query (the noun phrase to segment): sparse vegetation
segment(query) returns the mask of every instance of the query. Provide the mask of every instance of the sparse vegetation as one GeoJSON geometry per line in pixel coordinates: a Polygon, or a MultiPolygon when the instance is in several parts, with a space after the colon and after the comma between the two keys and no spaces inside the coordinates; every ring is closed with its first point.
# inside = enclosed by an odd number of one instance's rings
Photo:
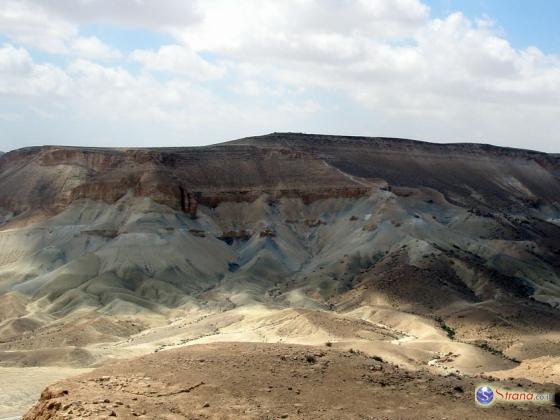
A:
{"type": "Polygon", "coordinates": [[[305,355],[305,359],[308,363],[312,363],[313,364],[317,362],[316,356],[314,354],[308,353],[305,355]]]}
{"type": "Polygon", "coordinates": [[[352,354],[365,356],[365,353],[359,350],[358,350],[351,348],[347,351],[352,354]]]}
{"type": "Polygon", "coordinates": [[[515,358],[508,356],[498,349],[496,349],[492,347],[486,342],[479,342],[474,344],[478,346],[478,347],[495,355],[502,357],[515,363],[520,363],[520,361],[515,358]]]}
{"type": "Polygon", "coordinates": [[[456,331],[445,323],[445,321],[440,317],[436,317],[435,319],[438,323],[440,327],[441,328],[445,331],[446,331],[448,337],[453,340],[456,334],[456,331]]]}

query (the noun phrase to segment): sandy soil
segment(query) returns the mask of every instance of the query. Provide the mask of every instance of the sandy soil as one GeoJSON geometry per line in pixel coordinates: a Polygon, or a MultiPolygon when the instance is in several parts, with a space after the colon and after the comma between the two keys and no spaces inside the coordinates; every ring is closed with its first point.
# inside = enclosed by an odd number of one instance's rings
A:
{"type": "Polygon", "coordinates": [[[32,404],[36,402],[43,389],[49,384],[60,379],[80,374],[91,371],[91,369],[48,368],[47,368],[0,368],[0,419],[21,416],[32,404]]]}
{"type": "MultiPolygon", "coordinates": [[[[453,376],[436,376],[424,371],[410,372],[355,352],[340,352],[325,346],[319,347],[256,343],[213,343],[166,351],[101,368],[85,375],[49,386],[42,394],[41,399],[24,419],[131,418],[162,419],[262,419],[285,418],[357,419],[378,418],[393,419],[446,418],[481,419],[551,419],[558,418],[560,412],[552,406],[523,406],[502,405],[487,409],[478,408],[472,398],[477,380],[453,376]]],[[[523,386],[535,386],[526,382],[523,386]]]]}
{"type": "Polygon", "coordinates": [[[502,379],[506,379],[514,377],[521,377],[526,378],[535,382],[560,384],[560,357],[554,357],[546,356],[541,358],[523,360],[520,365],[510,370],[489,372],[488,374],[502,379]]]}
{"type": "MultiPolygon", "coordinates": [[[[0,351],[0,359],[4,365],[14,366],[0,372],[3,379],[11,370],[18,373],[13,376],[18,392],[11,392],[9,400],[16,408],[9,413],[20,413],[31,405],[42,387],[55,380],[80,371],[56,366],[102,366],[116,360],[149,354],[162,355],[175,350],[188,352],[190,347],[222,342],[239,343],[286,343],[324,347],[329,342],[329,349],[345,352],[356,349],[369,357],[378,357],[414,374],[425,371],[433,375],[477,376],[485,372],[500,378],[528,378],[541,383],[559,382],[557,374],[549,375],[557,360],[549,358],[539,364],[539,370],[516,363],[499,354],[495,354],[477,346],[450,339],[437,323],[424,317],[395,310],[386,306],[365,306],[343,313],[305,309],[287,309],[273,308],[262,305],[248,305],[223,312],[196,311],[123,338],[113,335],[111,341],[87,344],[80,348],[59,346],[56,342],[62,338],[73,343],[74,338],[83,340],[94,325],[103,326],[103,330],[114,333],[114,326],[123,324],[119,317],[113,316],[109,324],[89,315],[82,320],[77,319],[71,324],[62,324],[62,330],[48,328],[43,333],[29,334],[9,345],[30,349],[0,351]],[[75,326],[83,325],[82,331],[75,326]],[[23,366],[44,366],[24,368],[23,366]]],[[[138,319],[125,325],[140,324],[138,319]]]]}

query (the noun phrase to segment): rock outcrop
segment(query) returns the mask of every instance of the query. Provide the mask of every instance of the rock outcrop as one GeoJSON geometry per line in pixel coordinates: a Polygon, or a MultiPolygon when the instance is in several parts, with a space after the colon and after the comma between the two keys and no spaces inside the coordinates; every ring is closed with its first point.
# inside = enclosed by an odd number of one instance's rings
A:
{"type": "Polygon", "coordinates": [[[221,202],[252,202],[265,193],[273,200],[282,197],[300,198],[307,203],[320,199],[338,197],[356,198],[366,196],[371,189],[385,186],[422,187],[434,189],[444,194],[447,199],[459,205],[480,208],[504,208],[553,204],[560,195],[560,158],[542,153],[474,144],[435,144],[397,139],[326,136],[279,133],[261,137],[244,139],[213,146],[192,148],[130,149],[85,148],[50,146],[25,148],[7,153],[0,160],[0,207],[17,215],[41,212],[51,214],[59,212],[78,199],[90,199],[113,203],[128,193],[146,197],[196,217],[198,204],[214,208],[221,202]]]}

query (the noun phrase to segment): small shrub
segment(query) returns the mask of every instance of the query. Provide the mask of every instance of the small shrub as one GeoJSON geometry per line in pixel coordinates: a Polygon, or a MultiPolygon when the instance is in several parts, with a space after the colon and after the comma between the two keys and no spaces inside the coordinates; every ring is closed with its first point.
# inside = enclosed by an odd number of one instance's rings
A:
{"type": "Polygon", "coordinates": [[[315,355],[309,353],[305,355],[305,360],[309,363],[316,363],[316,359],[315,355]]]}

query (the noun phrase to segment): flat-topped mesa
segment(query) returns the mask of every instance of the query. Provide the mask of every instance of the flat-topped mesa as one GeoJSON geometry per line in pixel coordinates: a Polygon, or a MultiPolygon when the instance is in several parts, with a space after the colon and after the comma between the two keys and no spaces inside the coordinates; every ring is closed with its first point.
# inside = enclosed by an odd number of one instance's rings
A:
{"type": "Polygon", "coordinates": [[[100,200],[111,203],[131,192],[195,216],[199,205],[214,207],[225,201],[253,201],[265,193],[272,199],[283,197],[297,197],[308,203],[317,199],[337,197],[357,198],[368,195],[373,188],[396,186],[436,189],[453,203],[464,206],[501,208],[530,203],[557,205],[560,194],[560,157],[538,152],[476,144],[439,144],[397,139],[274,133],[266,136],[247,138],[211,146],[186,148],[113,149],[52,146],[24,148],[7,153],[0,158],[0,208],[17,213],[38,210],[49,212],[59,212],[78,199],[100,200]]]}
{"type": "Polygon", "coordinates": [[[338,197],[360,197],[368,194],[372,186],[357,182],[325,164],[322,160],[304,153],[293,153],[283,148],[272,150],[252,146],[220,145],[196,148],[142,149],[104,149],[49,146],[16,150],[9,153],[0,160],[0,207],[16,212],[37,209],[58,213],[72,202],[79,199],[99,200],[112,203],[130,192],[137,196],[149,197],[156,201],[195,216],[198,205],[216,206],[222,201],[253,201],[265,193],[272,199],[283,197],[297,197],[307,202],[321,198],[338,197]]]}
{"type": "Polygon", "coordinates": [[[220,145],[257,145],[261,147],[283,147],[295,149],[299,146],[307,149],[331,147],[355,147],[372,149],[380,149],[386,152],[417,152],[442,154],[460,154],[508,156],[529,157],[537,158],[542,157],[558,159],[560,154],[552,154],[531,150],[498,146],[481,143],[438,143],[399,138],[332,135],[296,133],[273,133],[265,135],[248,137],[223,143],[220,145]]]}

